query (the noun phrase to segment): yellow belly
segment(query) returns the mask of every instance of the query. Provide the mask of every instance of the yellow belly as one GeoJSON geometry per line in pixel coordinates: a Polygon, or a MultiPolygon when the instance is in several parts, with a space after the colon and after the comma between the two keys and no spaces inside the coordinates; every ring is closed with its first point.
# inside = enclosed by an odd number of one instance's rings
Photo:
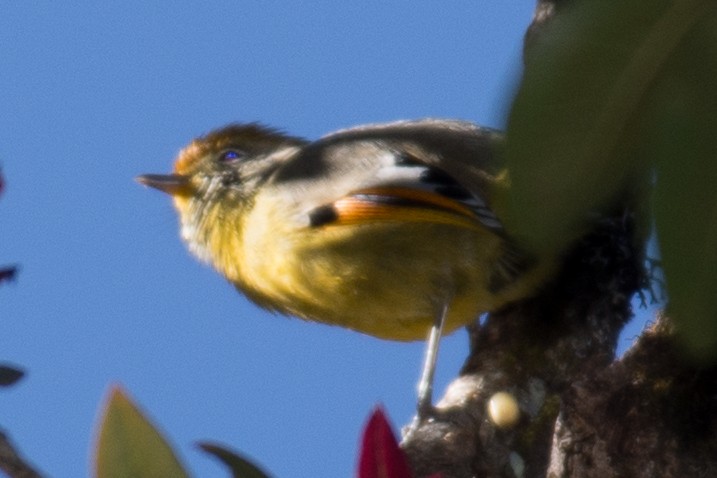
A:
{"type": "Polygon", "coordinates": [[[233,250],[242,253],[229,255],[218,265],[236,286],[261,305],[306,319],[344,327],[382,338],[397,340],[411,340],[424,339],[432,323],[445,304],[450,306],[444,330],[449,332],[472,321],[482,312],[494,307],[494,297],[485,290],[489,272],[486,262],[496,254],[500,245],[500,238],[487,232],[456,226],[425,223],[394,223],[387,222],[364,225],[348,225],[311,228],[263,229],[261,224],[250,224],[251,230],[233,250]]]}

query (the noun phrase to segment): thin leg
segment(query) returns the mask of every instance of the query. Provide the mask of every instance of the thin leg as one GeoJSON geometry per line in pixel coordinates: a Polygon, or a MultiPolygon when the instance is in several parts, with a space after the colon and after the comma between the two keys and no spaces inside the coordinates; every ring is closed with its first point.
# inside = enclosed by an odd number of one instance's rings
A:
{"type": "Polygon", "coordinates": [[[441,337],[448,310],[447,302],[436,317],[434,323],[431,328],[427,341],[424,363],[418,387],[418,391],[417,418],[419,423],[429,416],[433,410],[432,397],[434,375],[441,337]]]}

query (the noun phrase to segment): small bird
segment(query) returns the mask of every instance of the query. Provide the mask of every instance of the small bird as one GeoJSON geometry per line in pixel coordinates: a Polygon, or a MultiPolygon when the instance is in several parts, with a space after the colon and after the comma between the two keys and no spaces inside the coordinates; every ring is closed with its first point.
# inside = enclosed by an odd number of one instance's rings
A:
{"type": "Polygon", "coordinates": [[[311,142],[256,123],[227,125],[194,140],[180,152],[171,175],[139,175],[138,182],[171,194],[180,218],[181,234],[192,253],[218,270],[248,298],[268,310],[343,327],[385,339],[407,341],[428,338],[425,361],[419,382],[418,419],[431,413],[433,375],[441,335],[473,322],[482,312],[495,310],[510,302],[531,295],[546,274],[546,267],[521,250],[505,229],[496,210],[496,197],[508,188],[506,175],[498,156],[504,138],[498,131],[457,120],[426,119],[360,126],[341,130],[311,142]]]}

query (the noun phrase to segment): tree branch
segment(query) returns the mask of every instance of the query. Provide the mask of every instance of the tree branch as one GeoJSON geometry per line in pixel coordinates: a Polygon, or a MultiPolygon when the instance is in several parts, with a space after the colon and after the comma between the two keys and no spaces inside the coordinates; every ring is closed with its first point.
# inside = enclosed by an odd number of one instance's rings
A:
{"type": "Polygon", "coordinates": [[[20,456],[19,452],[15,449],[6,435],[0,429],[0,470],[4,472],[9,478],[41,478],[40,474],[20,456]]]}
{"type": "Polygon", "coordinates": [[[544,477],[551,458],[551,439],[564,395],[570,391],[572,384],[594,375],[611,365],[619,332],[632,315],[630,299],[642,282],[642,252],[633,245],[633,223],[630,216],[618,215],[604,220],[565,257],[562,272],[537,297],[515,304],[489,316],[485,324],[471,328],[471,353],[459,377],[449,388],[444,399],[437,404],[440,412],[434,420],[424,424],[403,444],[419,477],[440,471],[444,478],[476,476],[515,476],[544,477]],[[517,398],[522,414],[522,420],[511,430],[500,429],[493,425],[486,413],[486,403],[493,393],[507,391],[517,398]]]}

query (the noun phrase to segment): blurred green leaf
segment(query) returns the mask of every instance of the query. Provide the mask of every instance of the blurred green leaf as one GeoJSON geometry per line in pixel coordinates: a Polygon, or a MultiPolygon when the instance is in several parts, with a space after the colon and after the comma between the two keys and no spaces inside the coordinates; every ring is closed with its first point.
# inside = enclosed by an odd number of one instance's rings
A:
{"type": "MultiPolygon", "coordinates": [[[[543,254],[559,253],[583,231],[592,216],[628,195],[653,184],[654,215],[669,300],[669,310],[689,351],[699,358],[717,360],[717,3],[709,0],[626,0],[618,2],[583,1],[568,9],[551,24],[531,52],[522,84],[511,111],[506,154],[511,180],[507,226],[526,241],[526,245],[543,254]]],[[[642,211],[648,211],[647,199],[640,197],[642,211]]]]}
{"type": "Polygon", "coordinates": [[[142,478],[171,477],[182,478],[188,476],[172,450],[166,441],[119,387],[114,387],[110,392],[102,419],[100,424],[95,462],[97,478],[142,478]]]}
{"type": "Polygon", "coordinates": [[[676,321],[680,335],[684,340],[690,352],[698,359],[717,360],[717,11],[713,10],[699,21],[675,52],[656,87],[648,126],[650,153],[656,160],[657,174],[655,201],[655,216],[669,298],[669,313],[676,321]]]}
{"type": "Polygon", "coordinates": [[[0,386],[8,386],[12,385],[22,378],[26,374],[21,370],[12,366],[4,365],[0,365],[0,386]]]}
{"type": "Polygon", "coordinates": [[[232,451],[220,445],[207,442],[202,442],[198,444],[201,449],[222,461],[230,470],[233,478],[269,478],[269,475],[264,472],[259,468],[247,459],[232,451]]]}
{"type": "Polygon", "coordinates": [[[523,238],[529,248],[548,254],[558,253],[582,233],[589,219],[612,202],[635,182],[644,183],[650,175],[651,159],[639,153],[645,149],[638,134],[650,89],[662,72],[663,67],[700,18],[715,6],[711,0],[625,0],[619,1],[581,1],[561,12],[535,45],[527,62],[524,78],[510,113],[506,154],[512,185],[507,205],[510,211],[505,220],[510,231],[523,238]]]}

